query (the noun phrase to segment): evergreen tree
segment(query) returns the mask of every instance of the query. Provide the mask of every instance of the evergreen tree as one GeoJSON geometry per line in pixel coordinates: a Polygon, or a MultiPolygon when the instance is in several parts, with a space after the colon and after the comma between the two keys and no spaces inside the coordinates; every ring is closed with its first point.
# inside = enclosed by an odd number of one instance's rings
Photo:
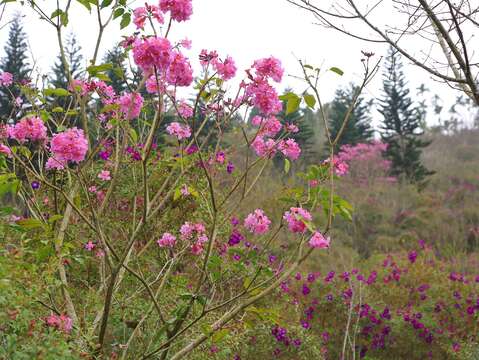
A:
{"type": "MultiPolygon", "coordinates": [[[[371,119],[369,115],[370,102],[366,103],[362,97],[359,97],[349,117],[345,127],[335,148],[335,152],[339,151],[342,145],[348,144],[353,145],[361,143],[369,142],[372,138],[374,131],[371,125],[371,119]]],[[[335,139],[341,128],[348,111],[353,103],[355,95],[359,89],[357,85],[351,84],[349,88],[337,90],[334,98],[330,105],[329,129],[332,139],[335,139]]]]}
{"type": "Polygon", "coordinates": [[[409,91],[402,68],[400,57],[394,49],[390,48],[386,62],[386,67],[383,76],[383,96],[380,100],[380,106],[379,111],[383,117],[383,122],[381,126],[381,137],[383,141],[388,144],[388,148],[384,156],[392,161],[392,175],[400,177],[404,177],[411,182],[420,182],[433,173],[424,167],[420,160],[422,149],[430,144],[430,142],[422,140],[423,131],[421,127],[422,114],[420,109],[415,105],[409,95],[409,91]]]}
{"type": "MultiPolygon", "coordinates": [[[[83,57],[81,54],[81,48],[78,43],[74,34],[70,34],[67,39],[64,49],[66,60],[68,64],[71,76],[74,80],[81,77],[84,71],[83,66],[83,57]]],[[[68,75],[60,55],[58,55],[57,59],[52,69],[53,75],[51,79],[51,84],[56,88],[68,88],[68,75]]]]}
{"type": "MultiPolygon", "coordinates": [[[[31,70],[29,66],[28,57],[28,46],[26,33],[24,32],[20,16],[17,13],[11,23],[7,42],[4,48],[5,55],[0,62],[0,70],[3,72],[7,72],[11,73],[16,84],[20,83],[28,78],[31,70]]],[[[12,113],[14,106],[13,100],[20,96],[21,92],[18,85],[13,85],[6,89],[4,88],[0,89],[0,117],[7,119],[12,113]]]]}
{"type": "Polygon", "coordinates": [[[114,67],[105,74],[110,78],[109,86],[112,86],[116,93],[119,94],[126,90],[126,84],[127,68],[125,64],[126,56],[121,46],[118,45],[113,48],[107,52],[103,60],[105,64],[106,63],[111,63],[114,67]]]}

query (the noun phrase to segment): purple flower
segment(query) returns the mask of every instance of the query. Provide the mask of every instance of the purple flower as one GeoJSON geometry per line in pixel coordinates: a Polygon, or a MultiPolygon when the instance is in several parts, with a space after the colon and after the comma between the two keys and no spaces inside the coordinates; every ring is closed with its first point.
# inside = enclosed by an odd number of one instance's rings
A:
{"type": "Polygon", "coordinates": [[[31,184],[32,189],[36,190],[39,189],[40,185],[41,184],[37,181],[33,181],[31,184]]]}
{"type": "Polygon", "coordinates": [[[305,329],[309,329],[310,327],[310,323],[306,321],[302,320],[301,322],[301,326],[305,329]]]}
{"type": "Polygon", "coordinates": [[[244,237],[238,230],[234,229],[231,234],[229,239],[228,244],[230,246],[234,246],[240,243],[244,238],[244,237]]]}
{"type": "Polygon", "coordinates": [[[228,161],[226,169],[228,173],[228,174],[232,174],[235,168],[234,164],[230,161],[228,161]]]}
{"type": "Polygon", "coordinates": [[[192,145],[186,148],[186,152],[188,156],[189,155],[196,153],[198,151],[198,147],[194,144],[192,144],[192,145]]]}
{"type": "Polygon", "coordinates": [[[302,294],[305,296],[307,296],[311,291],[309,287],[305,284],[303,284],[302,289],[302,294]]]}
{"type": "Polygon", "coordinates": [[[299,347],[301,344],[301,340],[298,338],[293,340],[293,345],[297,347],[299,347]]]}
{"type": "Polygon", "coordinates": [[[415,262],[417,258],[417,252],[413,250],[414,251],[409,252],[408,257],[409,260],[412,264],[415,263],[415,262]]]}

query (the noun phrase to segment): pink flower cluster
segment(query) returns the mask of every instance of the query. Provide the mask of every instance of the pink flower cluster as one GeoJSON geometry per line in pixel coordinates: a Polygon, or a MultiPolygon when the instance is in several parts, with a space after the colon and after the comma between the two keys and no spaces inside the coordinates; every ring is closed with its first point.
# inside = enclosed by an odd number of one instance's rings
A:
{"type": "Polygon", "coordinates": [[[172,19],[176,21],[180,22],[188,20],[192,14],[192,0],[160,0],[160,6],[161,10],[165,13],[169,11],[172,19]]]}
{"type": "Polygon", "coordinates": [[[176,122],[172,122],[167,128],[167,132],[171,135],[176,136],[178,140],[180,140],[188,138],[191,136],[191,130],[189,126],[185,125],[181,125],[180,123],[176,122]]]}
{"type": "Polygon", "coordinates": [[[72,329],[73,323],[72,319],[66,315],[64,314],[59,315],[53,314],[51,314],[51,315],[44,319],[47,326],[55,328],[65,333],[70,333],[72,329]]]}
{"type": "Polygon", "coordinates": [[[166,78],[170,85],[179,86],[189,86],[193,81],[193,70],[188,60],[185,56],[178,52],[173,54],[173,59],[169,67],[168,72],[166,78]]]}
{"type": "Polygon", "coordinates": [[[315,231],[309,242],[309,245],[314,248],[329,248],[330,242],[330,241],[329,237],[325,238],[324,235],[317,231],[315,231]]]}
{"type": "Polygon", "coordinates": [[[160,24],[164,24],[164,19],[159,7],[158,6],[145,4],[145,7],[141,7],[137,8],[133,11],[134,19],[133,21],[138,29],[143,29],[146,21],[149,17],[156,19],[160,24]]]}
{"type": "Polygon", "coordinates": [[[264,213],[264,211],[260,209],[256,209],[253,213],[248,214],[244,221],[244,225],[250,232],[258,235],[266,233],[269,229],[271,222],[268,217],[264,213]]]}
{"type": "Polygon", "coordinates": [[[264,79],[269,77],[276,82],[281,82],[284,71],[280,60],[273,57],[268,57],[270,58],[265,58],[257,60],[253,64],[252,68],[256,70],[256,75],[260,78],[264,79]]]}
{"type": "Polygon", "coordinates": [[[161,72],[166,71],[172,60],[172,50],[170,42],[167,39],[159,37],[150,37],[139,40],[141,39],[136,39],[133,44],[133,57],[135,62],[145,73],[152,74],[155,67],[161,72]]]}
{"type": "Polygon", "coordinates": [[[0,144],[0,154],[3,154],[9,157],[13,156],[12,155],[12,153],[9,147],[3,144],[0,144]]]}
{"type": "Polygon", "coordinates": [[[28,117],[23,119],[13,126],[8,127],[7,131],[10,138],[14,139],[22,143],[28,140],[33,141],[45,141],[47,138],[47,129],[45,126],[43,121],[38,117],[28,117]]]}
{"type": "Polygon", "coordinates": [[[178,111],[179,115],[186,119],[190,118],[194,115],[193,112],[193,108],[186,103],[186,102],[183,101],[179,103],[178,107],[178,111]]]}
{"type": "Polygon", "coordinates": [[[74,127],[61,133],[56,134],[51,138],[50,148],[53,155],[53,161],[49,160],[50,165],[60,164],[64,166],[69,161],[78,163],[84,160],[88,149],[88,141],[85,137],[83,130],[74,127]]]}
{"type": "Polygon", "coordinates": [[[158,240],[157,241],[158,246],[163,248],[164,247],[174,247],[174,246],[176,243],[176,237],[173,235],[169,233],[164,233],[160,239],[158,240]]]}
{"type": "Polygon", "coordinates": [[[142,97],[139,93],[126,93],[119,98],[118,102],[120,106],[120,110],[125,118],[129,120],[133,119],[139,116],[143,105],[144,101],[142,97]]]}
{"type": "Polygon", "coordinates": [[[301,153],[301,149],[294,139],[287,139],[279,142],[278,147],[278,148],[286,157],[291,159],[292,160],[297,160],[299,157],[301,153]]]}
{"type": "Polygon", "coordinates": [[[222,79],[226,81],[233,78],[235,76],[237,69],[234,60],[229,56],[228,55],[224,61],[217,59],[213,62],[213,63],[216,70],[222,79]]]}
{"type": "Polygon", "coordinates": [[[307,222],[312,221],[312,217],[310,213],[306,210],[300,207],[291,207],[290,210],[285,212],[282,218],[288,223],[288,227],[291,232],[296,233],[302,233],[306,230],[306,226],[305,221],[307,222]]]}
{"type": "Polygon", "coordinates": [[[12,85],[13,81],[13,76],[11,73],[7,72],[4,72],[0,74],[0,86],[8,86],[12,85]]]}
{"type": "Polygon", "coordinates": [[[180,227],[181,240],[188,240],[192,241],[196,234],[196,240],[191,246],[191,250],[194,255],[199,255],[203,250],[204,244],[208,242],[208,236],[205,234],[206,230],[203,224],[199,223],[194,224],[187,222],[180,227]]]}

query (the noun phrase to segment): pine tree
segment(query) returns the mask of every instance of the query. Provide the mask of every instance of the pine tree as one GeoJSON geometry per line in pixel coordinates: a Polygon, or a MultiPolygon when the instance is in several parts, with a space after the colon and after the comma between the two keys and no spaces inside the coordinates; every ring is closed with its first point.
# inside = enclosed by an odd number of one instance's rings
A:
{"type": "Polygon", "coordinates": [[[122,47],[118,45],[108,51],[103,59],[104,63],[109,63],[113,65],[113,68],[106,73],[106,74],[110,79],[109,85],[112,86],[116,93],[119,94],[126,90],[126,85],[125,78],[127,75],[127,69],[125,63],[125,55],[122,47]]]}
{"type": "MultiPolygon", "coordinates": [[[[74,34],[70,34],[67,39],[64,49],[66,60],[68,64],[71,75],[73,79],[77,79],[81,77],[84,71],[83,66],[83,57],[81,54],[81,48],[78,43],[74,34]]],[[[50,81],[52,85],[56,88],[68,88],[68,75],[66,71],[65,67],[60,55],[58,55],[57,59],[52,69],[53,75],[50,81]]]]}
{"type": "Polygon", "coordinates": [[[390,48],[386,62],[386,67],[383,76],[383,96],[380,100],[380,106],[379,111],[383,117],[383,122],[381,126],[381,137],[384,142],[388,144],[388,148],[385,153],[385,157],[392,161],[392,176],[405,177],[408,181],[418,183],[422,182],[425,178],[433,173],[423,166],[420,159],[423,148],[429,145],[431,142],[422,140],[423,131],[421,128],[421,123],[422,115],[420,110],[413,102],[409,95],[409,91],[400,60],[400,57],[394,49],[390,48]]]}
{"type": "MultiPolygon", "coordinates": [[[[7,72],[11,73],[16,84],[20,83],[28,78],[31,70],[29,66],[28,57],[28,51],[27,36],[23,29],[21,19],[18,13],[13,19],[10,26],[8,39],[4,48],[5,54],[0,63],[0,70],[3,72],[7,72]]],[[[13,102],[14,99],[20,96],[21,91],[18,85],[12,85],[8,89],[0,88],[0,117],[6,119],[11,116],[14,107],[13,102]]]]}
{"type": "MultiPolygon", "coordinates": [[[[361,143],[369,142],[372,138],[374,131],[371,125],[371,118],[369,115],[369,110],[371,106],[370,102],[365,103],[364,98],[359,97],[349,117],[345,127],[340,137],[334,152],[338,152],[342,145],[348,144],[353,145],[361,143]]],[[[356,94],[359,88],[352,83],[349,88],[337,90],[334,98],[330,105],[330,109],[329,128],[332,139],[336,138],[342,126],[348,111],[353,103],[356,94]]]]}

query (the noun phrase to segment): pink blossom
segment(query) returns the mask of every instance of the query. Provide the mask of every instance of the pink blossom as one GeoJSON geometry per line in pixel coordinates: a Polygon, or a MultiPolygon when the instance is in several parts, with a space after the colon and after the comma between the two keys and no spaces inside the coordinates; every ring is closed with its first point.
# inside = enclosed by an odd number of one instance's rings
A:
{"type": "Polygon", "coordinates": [[[7,72],[4,72],[0,74],[0,86],[8,86],[12,85],[13,81],[13,76],[11,73],[7,72]]]}
{"type": "Polygon", "coordinates": [[[51,150],[56,161],[62,163],[70,161],[78,163],[83,161],[88,150],[88,141],[84,135],[83,130],[74,127],[61,133],[53,135],[50,145],[51,150]]]}
{"type": "Polygon", "coordinates": [[[266,142],[262,136],[257,136],[251,145],[255,151],[258,156],[271,156],[275,154],[277,149],[276,150],[277,145],[275,141],[272,139],[267,139],[266,142]]]}
{"type": "Polygon", "coordinates": [[[290,207],[290,211],[286,211],[283,217],[283,219],[287,221],[289,230],[295,233],[303,233],[306,229],[306,225],[304,221],[311,221],[312,217],[310,213],[306,210],[302,208],[298,207],[290,207]]]}
{"type": "Polygon", "coordinates": [[[187,222],[181,226],[180,230],[181,238],[182,240],[186,240],[190,239],[192,235],[195,230],[195,225],[188,222],[187,222]]]}
{"type": "Polygon", "coordinates": [[[330,242],[330,241],[329,237],[325,238],[320,232],[316,231],[311,238],[309,242],[309,245],[314,248],[329,248],[330,242]]]}
{"type": "Polygon", "coordinates": [[[204,67],[205,67],[212,62],[213,64],[217,61],[218,55],[216,51],[209,51],[205,49],[202,49],[199,56],[200,62],[200,64],[204,67]]]}
{"type": "Polygon", "coordinates": [[[244,225],[251,233],[258,234],[262,234],[266,233],[269,229],[271,222],[268,217],[264,213],[264,211],[260,209],[256,209],[253,213],[251,213],[246,217],[244,221],[244,225]]]}
{"type": "Polygon", "coordinates": [[[163,12],[170,11],[171,18],[179,22],[185,21],[189,19],[192,14],[192,0],[160,0],[160,7],[163,12]]]}
{"type": "Polygon", "coordinates": [[[8,131],[10,137],[22,143],[27,140],[34,141],[42,141],[46,140],[47,136],[47,129],[42,120],[38,117],[28,117],[23,119],[12,127],[9,128],[8,131]]]}
{"type": "Polygon", "coordinates": [[[184,196],[186,196],[190,195],[190,193],[187,185],[185,184],[184,183],[180,189],[180,193],[184,196]]]}
{"type": "Polygon", "coordinates": [[[127,93],[122,96],[119,99],[120,110],[128,121],[139,116],[143,105],[143,100],[142,96],[138,93],[127,93]]]}
{"type": "Polygon", "coordinates": [[[295,133],[299,132],[299,129],[296,125],[292,124],[288,124],[284,126],[286,127],[285,128],[287,132],[295,133]]]}
{"type": "Polygon", "coordinates": [[[169,134],[175,136],[180,140],[191,137],[191,131],[190,127],[186,125],[182,125],[177,122],[172,122],[166,129],[169,134]]]}
{"type": "Polygon", "coordinates": [[[12,153],[9,147],[3,144],[0,144],[0,154],[4,154],[8,157],[11,157],[12,155],[12,153]]]}
{"type": "Polygon", "coordinates": [[[112,179],[111,178],[110,171],[106,170],[101,170],[99,174],[98,173],[98,178],[104,181],[108,181],[112,179]]]}
{"type": "Polygon", "coordinates": [[[71,83],[67,86],[69,91],[78,93],[82,96],[87,95],[90,90],[89,84],[83,80],[79,79],[73,79],[71,83]]]}
{"type": "Polygon", "coordinates": [[[166,38],[150,37],[142,40],[137,39],[133,44],[133,57],[136,64],[146,73],[152,73],[155,67],[161,72],[166,71],[172,60],[171,44],[166,38]]]}
{"type": "Polygon", "coordinates": [[[159,92],[161,93],[165,93],[166,91],[165,81],[164,78],[160,77],[158,78],[158,82],[155,75],[151,75],[146,81],[145,86],[148,93],[154,94],[159,92]]]}
{"type": "Polygon", "coordinates": [[[158,6],[145,4],[147,6],[137,8],[133,11],[134,19],[133,21],[138,29],[143,29],[145,22],[149,16],[155,19],[161,24],[165,23],[164,22],[163,16],[158,6]]]}
{"type": "Polygon", "coordinates": [[[229,56],[223,61],[221,61],[217,59],[213,62],[213,64],[216,70],[222,79],[226,81],[234,77],[236,73],[237,69],[234,60],[229,56]]]}
{"type": "Polygon", "coordinates": [[[158,242],[156,243],[160,246],[158,247],[173,247],[176,243],[176,237],[173,235],[169,233],[164,233],[160,239],[156,241],[158,242]]]}
{"type": "Polygon", "coordinates": [[[270,58],[266,58],[260,59],[255,61],[252,67],[256,70],[256,74],[261,77],[265,78],[269,77],[276,82],[280,82],[282,78],[284,71],[282,67],[281,61],[279,59],[272,57],[268,57],[270,58]]]}
{"type": "Polygon", "coordinates": [[[58,170],[63,170],[67,164],[66,161],[60,161],[54,158],[55,157],[49,157],[45,165],[46,169],[49,170],[55,169],[58,170]]]}
{"type": "Polygon", "coordinates": [[[193,71],[188,59],[178,52],[173,55],[173,59],[170,65],[167,76],[167,80],[169,84],[177,86],[188,86],[192,83],[193,79],[193,71]]]}
{"type": "Polygon", "coordinates": [[[186,38],[182,40],[181,39],[180,44],[181,46],[186,49],[191,49],[192,45],[192,41],[186,38]]]}
{"type": "Polygon", "coordinates": [[[178,105],[178,111],[179,115],[186,119],[191,118],[193,115],[193,108],[183,101],[178,105]]]}
{"type": "Polygon", "coordinates": [[[251,101],[254,106],[265,116],[272,115],[279,113],[282,109],[282,104],[275,89],[265,81],[261,80],[262,81],[256,81],[249,85],[248,86],[246,91],[247,95],[251,97],[251,101]]]}
{"type": "Polygon", "coordinates": [[[16,97],[15,100],[15,104],[18,108],[19,107],[23,104],[23,101],[21,97],[16,97]]]}
{"type": "Polygon", "coordinates": [[[88,241],[84,246],[84,248],[88,251],[92,251],[95,247],[96,246],[92,241],[88,241]]]}
{"type": "Polygon", "coordinates": [[[288,139],[284,140],[281,140],[279,144],[278,145],[278,149],[287,157],[292,160],[294,160],[298,159],[301,153],[301,149],[294,139],[288,139]]]}
{"type": "Polygon", "coordinates": [[[59,316],[55,314],[52,314],[46,318],[45,321],[46,325],[50,327],[53,327],[65,333],[69,333],[71,332],[73,323],[71,318],[66,315],[62,314],[59,316]]]}

